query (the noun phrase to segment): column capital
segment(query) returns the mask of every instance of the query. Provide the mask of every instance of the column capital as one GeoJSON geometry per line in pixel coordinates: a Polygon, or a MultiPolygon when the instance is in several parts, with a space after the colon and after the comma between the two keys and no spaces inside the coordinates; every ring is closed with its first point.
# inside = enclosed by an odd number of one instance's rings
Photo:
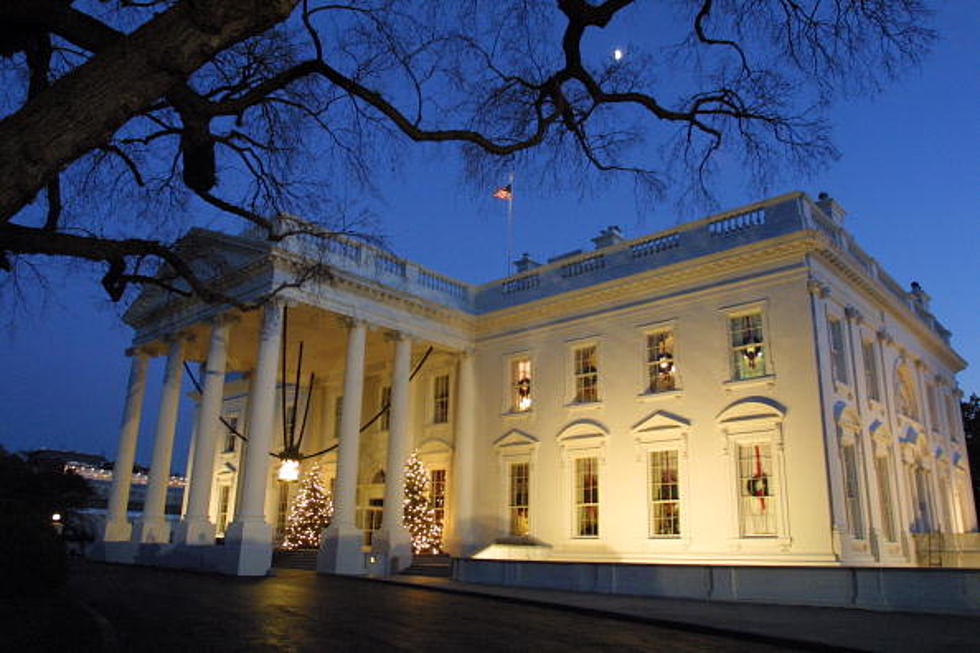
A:
{"type": "Polygon", "coordinates": [[[830,294],[830,288],[827,284],[816,279],[807,279],[807,289],[810,294],[820,298],[827,298],[830,294]]]}
{"type": "Polygon", "coordinates": [[[865,321],[864,317],[860,310],[853,306],[847,306],[845,309],[845,315],[848,319],[853,321],[858,324],[863,324],[865,321]]]}
{"type": "Polygon", "coordinates": [[[341,327],[349,330],[359,326],[367,327],[368,323],[364,320],[353,316],[343,315],[338,315],[337,319],[341,327]]]}
{"type": "Polygon", "coordinates": [[[229,326],[241,322],[241,316],[235,313],[226,312],[215,315],[208,320],[211,326],[215,327],[229,325],[229,326]]]}
{"type": "Polygon", "coordinates": [[[384,334],[385,341],[396,342],[407,340],[411,341],[417,339],[411,334],[403,331],[391,330],[387,330],[384,334]]]}
{"type": "Polygon", "coordinates": [[[890,332],[884,327],[878,329],[876,334],[878,339],[883,342],[887,344],[894,344],[894,338],[890,332]]]}
{"type": "Polygon", "coordinates": [[[170,345],[179,341],[185,343],[192,342],[196,339],[196,335],[187,329],[184,329],[179,331],[165,335],[161,339],[165,344],[170,345]]]}
{"type": "Polygon", "coordinates": [[[125,356],[130,357],[138,357],[145,358],[152,357],[153,354],[150,352],[146,346],[141,345],[139,346],[133,346],[126,348],[124,352],[125,356]]]}

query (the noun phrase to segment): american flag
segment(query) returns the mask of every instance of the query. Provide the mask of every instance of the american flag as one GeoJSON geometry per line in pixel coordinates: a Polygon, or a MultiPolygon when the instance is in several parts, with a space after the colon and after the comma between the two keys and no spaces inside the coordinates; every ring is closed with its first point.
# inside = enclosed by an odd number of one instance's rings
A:
{"type": "Polygon", "coordinates": [[[504,200],[512,200],[513,198],[512,189],[510,184],[503,186],[496,189],[493,194],[493,197],[504,200]]]}

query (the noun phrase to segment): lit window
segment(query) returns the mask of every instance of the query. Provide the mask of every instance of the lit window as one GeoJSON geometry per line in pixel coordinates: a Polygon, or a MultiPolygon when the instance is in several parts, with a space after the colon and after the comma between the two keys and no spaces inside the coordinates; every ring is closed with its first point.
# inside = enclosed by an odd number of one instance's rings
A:
{"type": "Polygon", "coordinates": [[[834,319],[829,319],[830,343],[830,349],[833,379],[837,382],[847,384],[848,380],[846,361],[846,356],[845,343],[842,323],[838,320],[834,319]]]}
{"type": "Polygon", "coordinates": [[[842,447],[843,479],[846,511],[851,534],[856,539],[864,539],[864,523],[860,490],[860,486],[856,448],[854,444],[847,444],[842,447]]]}
{"type": "Polygon", "coordinates": [[[883,529],[886,540],[890,542],[895,542],[897,538],[892,503],[890,463],[892,454],[890,450],[887,456],[875,456],[875,469],[882,515],[883,529]]]}
{"type": "Polygon", "coordinates": [[[529,532],[529,463],[512,463],[509,468],[509,499],[508,503],[509,519],[509,534],[516,536],[526,536],[529,532]]]}
{"type": "Polygon", "coordinates": [[[740,505],[741,535],[745,537],[776,535],[776,515],[774,479],[772,473],[771,445],[767,443],[738,445],[738,474],[740,505]]]}
{"type": "Polygon", "coordinates": [[[763,332],[762,316],[761,311],[730,318],[729,322],[731,341],[731,355],[733,375],[733,379],[738,380],[760,377],[767,375],[766,352],[766,345],[763,332]]]}
{"type": "Polygon", "coordinates": [[[391,413],[390,409],[391,397],[391,386],[383,386],[381,390],[380,403],[379,409],[383,411],[379,420],[380,424],[379,427],[381,431],[388,431],[390,428],[390,417],[391,413]]]}
{"type": "Polygon", "coordinates": [[[343,405],[343,396],[341,394],[335,398],[334,413],[334,437],[338,439],[340,438],[341,421],[343,405]]]}
{"type": "Polygon", "coordinates": [[[435,469],[430,471],[429,496],[429,505],[433,510],[434,518],[439,527],[440,534],[443,530],[444,521],[445,515],[446,491],[446,469],[435,469]]]}
{"type": "Polygon", "coordinates": [[[279,489],[277,505],[275,540],[282,540],[285,534],[286,522],[287,522],[289,499],[289,484],[286,482],[278,482],[279,489]]]}
{"type": "Polygon", "coordinates": [[[529,358],[520,358],[511,361],[510,386],[511,384],[511,410],[515,412],[521,412],[530,410],[532,403],[532,366],[529,358]]]}
{"type": "Polygon", "coordinates": [[[594,344],[590,346],[581,347],[574,350],[574,367],[575,393],[574,402],[579,403],[587,403],[599,401],[598,390],[597,348],[594,344]]]}
{"type": "Polygon", "coordinates": [[[433,411],[433,423],[447,423],[449,414],[449,375],[441,375],[434,378],[433,411]]]}
{"type": "Polygon", "coordinates": [[[218,511],[217,518],[217,529],[218,533],[223,533],[227,530],[229,511],[230,485],[221,485],[219,488],[218,511]]]}
{"type": "Polygon", "coordinates": [[[676,369],[674,355],[674,335],[672,330],[665,330],[647,335],[647,360],[648,382],[647,392],[654,393],[668,391],[676,389],[676,369]]]}
{"type": "Polygon", "coordinates": [[[593,457],[575,459],[575,535],[582,537],[598,537],[599,516],[598,471],[598,459],[593,457]]]}
{"type": "Polygon", "coordinates": [[[880,383],[877,362],[874,345],[871,341],[864,341],[862,344],[862,354],[864,366],[866,387],[869,399],[880,402],[880,383]]]}
{"type": "Polygon", "coordinates": [[[674,450],[650,452],[650,534],[654,537],[675,537],[680,535],[680,509],[678,475],[678,452],[674,450]]]}

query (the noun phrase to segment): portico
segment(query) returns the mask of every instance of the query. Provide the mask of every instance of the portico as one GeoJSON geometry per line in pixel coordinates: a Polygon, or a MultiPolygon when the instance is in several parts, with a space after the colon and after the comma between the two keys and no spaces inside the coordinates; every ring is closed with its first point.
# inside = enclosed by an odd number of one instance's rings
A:
{"type": "MultiPolygon", "coordinates": [[[[441,463],[452,462],[459,428],[468,422],[454,418],[474,411],[463,403],[476,394],[462,387],[455,361],[469,343],[468,322],[460,311],[402,293],[379,293],[362,279],[337,269],[329,282],[283,291],[255,311],[211,307],[192,301],[156,303],[144,294],[126,316],[137,329],[130,379],[119,436],[118,467],[100,547],[106,560],[138,560],[172,566],[212,569],[235,575],[264,575],[270,567],[281,495],[290,491],[278,479],[286,429],[303,429],[300,451],[305,471],[318,460],[326,467],[324,482],[333,487],[334,517],[321,542],[317,568],[324,572],[352,574],[397,572],[411,563],[410,539],[402,518],[404,464],[412,450],[431,440],[450,455],[441,463]],[[185,362],[203,361],[185,510],[172,534],[164,513],[164,501],[173,452],[175,428],[185,362]],[[144,513],[131,525],[127,519],[129,475],[136,449],[148,362],[164,354],[165,371],[154,441],[152,470],[144,513]],[[440,424],[412,406],[424,399],[433,382],[428,367],[451,370],[453,409],[440,424]],[[385,478],[382,521],[367,546],[358,490],[380,470],[385,478]],[[385,419],[365,424],[381,405],[382,393],[391,406],[385,419]],[[414,384],[409,378],[424,354],[427,362],[414,384]]],[[[270,268],[267,281],[269,289],[278,275],[270,268]]]]}

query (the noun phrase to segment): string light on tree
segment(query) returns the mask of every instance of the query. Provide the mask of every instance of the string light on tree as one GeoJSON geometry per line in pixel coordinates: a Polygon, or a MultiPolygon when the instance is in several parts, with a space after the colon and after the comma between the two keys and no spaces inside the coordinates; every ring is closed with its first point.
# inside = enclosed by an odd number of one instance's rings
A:
{"type": "Polygon", "coordinates": [[[442,534],[440,526],[436,520],[435,512],[429,502],[429,478],[426,468],[419,458],[417,449],[411,455],[406,463],[405,474],[404,523],[411,535],[413,554],[436,553],[440,551],[442,534]]]}
{"type": "Polygon", "coordinates": [[[302,477],[299,488],[288,515],[284,539],[280,547],[286,550],[317,548],[322,530],[330,523],[334,509],[332,496],[322,483],[320,466],[318,462],[302,477]]]}
{"type": "Polygon", "coordinates": [[[614,60],[618,62],[618,61],[622,60],[626,53],[620,48],[615,48],[613,51],[613,56],[614,60]]]}

